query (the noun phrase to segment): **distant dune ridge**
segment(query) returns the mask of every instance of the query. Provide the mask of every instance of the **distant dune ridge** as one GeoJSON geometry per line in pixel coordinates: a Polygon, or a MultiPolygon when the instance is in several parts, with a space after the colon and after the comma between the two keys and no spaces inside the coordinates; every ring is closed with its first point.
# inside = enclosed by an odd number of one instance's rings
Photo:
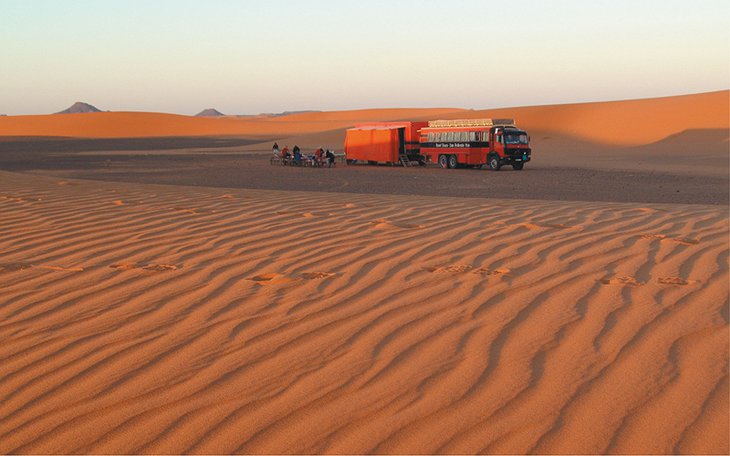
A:
{"type": "Polygon", "coordinates": [[[513,118],[535,138],[566,139],[592,142],[596,144],[626,147],[646,145],[689,130],[715,129],[726,130],[730,129],[730,90],[709,93],[638,100],[509,108],[477,111],[452,108],[380,109],[322,112],[307,112],[271,117],[265,116],[212,118],[141,112],[95,112],[81,118],[74,116],[8,116],[0,119],[0,136],[61,136],[99,138],[121,137],[234,135],[256,137],[282,138],[325,133],[341,142],[344,138],[344,130],[358,122],[397,120],[423,120],[463,118],[502,117],[513,118]]]}
{"type": "Polygon", "coordinates": [[[260,113],[259,116],[274,117],[279,117],[291,115],[295,114],[310,113],[323,112],[319,110],[296,110],[294,111],[285,111],[277,113],[260,113]]]}
{"type": "Polygon", "coordinates": [[[226,115],[217,110],[213,108],[208,108],[201,111],[194,116],[199,117],[221,117],[226,115]]]}
{"type": "Polygon", "coordinates": [[[66,109],[55,114],[68,114],[87,113],[91,113],[102,112],[98,108],[88,103],[77,101],[73,105],[66,109]]]}

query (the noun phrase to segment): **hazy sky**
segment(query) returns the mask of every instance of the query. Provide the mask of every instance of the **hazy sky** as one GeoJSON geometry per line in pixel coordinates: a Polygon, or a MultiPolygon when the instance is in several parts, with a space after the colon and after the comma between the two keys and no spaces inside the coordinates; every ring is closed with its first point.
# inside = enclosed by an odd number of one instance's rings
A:
{"type": "Polygon", "coordinates": [[[210,106],[230,115],[309,109],[333,110],[370,107],[451,107],[480,108],[636,98],[701,92],[730,88],[730,3],[726,0],[526,0],[506,1],[476,0],[209,0],[0,0],[0,112],[12,115],[56,112],[81,99],[105,110],[135,110],[193,114],[210,106]]]}

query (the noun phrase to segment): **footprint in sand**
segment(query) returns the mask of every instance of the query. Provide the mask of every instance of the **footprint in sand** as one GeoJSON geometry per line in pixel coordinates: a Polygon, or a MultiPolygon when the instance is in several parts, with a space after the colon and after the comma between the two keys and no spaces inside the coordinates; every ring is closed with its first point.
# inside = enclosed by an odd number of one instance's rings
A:
{"type": "Polygon", "coordinates": [[[280,283],[287,283],[302,280],[310,280],[331,278],[337,276],[337,273],[329,272],[307,272],[292,276],[284,274],[274,273],[265,273],[254,276],[247,279],[261,285],[280,283]]]}
{"type": "Polygon", "coordinates": [[[329,214],[318,212],[299,212],[287,210],[280,210],[275,212],[278,215],[297,215],[301,216],[305,218],[311,218],[319,216],[324,216],[329,214]]]}
{"type": "Polygon", "coordinates": [[[283,274],[273,273],[264,273],[245,279],[253,282],[258,285],[263,286],[268,285],[289,283],[297,280],[283,274]]]}
{"type": "Polygon", "coordinates": [[[490,276],[505,275],[510,273],[512,271],[508,268],[499,268],[491,270],[487,268],[478,268],[473,271],[474,274],[486,275],[490,276]]]}
{"type": "Polygon", "coordinates": [[[629,276],[621,276],[612,278],[605,279],[601,279],[601,283],[605,285],[614,285],[635,286],[640,286],[644,285],[644,282],[639,282],[636,278],[629,276]]]}
{"type": "Polygon", "coordinates": [[[445,273],[458,274],[467,273],[490,276],[495,276],[508,274],[512,271],[507,268],[490,269],[482,267],[476,268],[472,265],[450,265],[425,268],[426,270],[432,273],[445,273]]]}
{"type": "Polygon", "coordinates": [[[262,282],[270,282],[278,278],[283,277],[282,275],[275,273],[264,273],[266,274],[262,274],[246,279],[248,280],[261,283],[262,282]]]}
{"type": "Polygon", "coordinates": [[[143,268],[140,268],[144,270],[155,271],[168,271],[181,269],[176,265],[168,264],[148,264],[141,267],[143,268]]]}
{"type": "Polygon", "coordinates": [[[386,219],[378,219],[378,220],[370,222],[375,229],[421,229],[425,228],[425,225],[417,224],[402,223],[398,222],[392,222],[386,219]]]}
{"type": "Polygon", "coordinates": [[[334,277],[338,274],[331,272],[307,272],[301,274],[300,277],[306,280],[321,279],[322,279],[334,277]]]}
{"type": "Polygon", "coordinates": [[[425,269],[432,273],[463,273],[471,271],[473,269],[473,265],[450,265],[446,266],[431,267],[425,269]]]}
{"type": "Polygon", "coordinates": [[[301,213],[292,211],[287,211],[283,210],[275,212],[278,215],[298,215],[306,218],[325,217],[335,215],[331,213],[321,212],[305,212],[301,213]]]}
{"type": "Polygon", "coordinates": [[[205,210],[200,210],[196,208],[173,207],[172,207],[171,210],[178,212],[186,213],[194,215],[198,215],[205,212],[210,212],[205,210]]]}
{"type": "Polygon", "coordinates": [[[325,217],[331,215],[330,213],[318,212],[305,212],[301,214],[302,217],[307,218],[325,217]]]}
{"type": "Polygon", "coordinates": [[[66,267],[51,265],[41,265],[37,266],[33,266],[42,269],[44,269],[56,271],[65,271],[80,272],[84,270],[82,267],[66,267]]]}
{"type": "Polygon", "coordinates": [[[32,264],[28,263],[22,263],[10,263],[0,264],[0,272],[8,272],[24,270],[32,268],[32,264]]]}
{"type": "Polygon", "coordinates": [[[644,234],[639,236],[643,239],[656,239],[661,240],[666,239],[667,236],[662,234],[644,234]]]}
{"type": "Polygon", "coordinates": [[[699,244],[700,240],[693,238],[674,238],[673,241],[680,244],[685,245],[695,245],[699,244]]]}
{"type": "Polygon", "coordinates": [[[659,277],[657,280],[658,283],[664,285],[670,285],[685,286],[697,283],[699,281],[685,279],[678,277],[671,276],[669,277],[659,277]]]}
{"type": "Polygon", "coordinates": [[[0,195],[0,199],[1,198],[13,201],[20,203],[24,202],[29,203],[42,201],[42,198],[36,197],[18,197],[10,195],[0,195]]]}
{"type": "Polygon", "coordinates": [[[117,263],[109,266],[110,268],[124,271],[129,270],[140,269],[150,271],[168,271],[177,270],[181,268],[180,266],[169,264],[159,264],[153,263],[149,264],[129,263],[117,263]]]}
{"type": "MultiPolygon", "coordinates": [[[[575,230],[580,230],[583,228],[579,226],[573,226],[562,224],[535,223],[534,223],[530,222],[526,222],[510,225],[509,226],[513,228],[523,228],[532,231],[548,229],[575,230]]],[[[496,225],[502,225],[507,226],[503,223],[496,222],[496,225]]]]}
{"type": "Polygon", "coordinates": [[[25,270],[33,268],[38,269],[43,269],[57,271],[63,271],[80,272],[84,270],[82,267],[67,267],[52,265],[35,265],[28,263],[20,263],[14,263],[0,264],[0,272],[7,272],[25,270]]]}
{"type": "Polygon", "coordinates": [[[686,237],[680,237],[670,238],[666,235],[662,234],[644,234],[639,236],[643,239],[656,239],[662,241],[671,241],[683,245],[696,245],[700,243],[699,239],[686,237]]]}

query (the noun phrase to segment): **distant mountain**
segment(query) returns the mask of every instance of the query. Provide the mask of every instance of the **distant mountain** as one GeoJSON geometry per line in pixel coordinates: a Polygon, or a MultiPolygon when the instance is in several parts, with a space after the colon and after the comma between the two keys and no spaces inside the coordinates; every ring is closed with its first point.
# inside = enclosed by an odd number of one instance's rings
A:
{"type": "Polygon", "coordinates": [[[83,102],[75,102],[72,106],[62,111],[55,113],[58,114],[66,114],[81,113],[98,112],[102,111],[90,104],[83,102]]]}
{"type": "Polygon", "coordinates": [[[209,109],[205,109],[194,116],[203,117],[217,117],[224,116],[226,115],[213,108],[207,108],[209,109]]]}

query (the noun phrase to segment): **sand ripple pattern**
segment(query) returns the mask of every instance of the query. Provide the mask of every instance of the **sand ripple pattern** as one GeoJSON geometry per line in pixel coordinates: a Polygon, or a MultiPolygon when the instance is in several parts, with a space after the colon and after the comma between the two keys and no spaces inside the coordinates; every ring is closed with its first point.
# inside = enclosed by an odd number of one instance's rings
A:
{"type": "Polygon", "coordinates": [[[274,192],[64,181],[0,172],[0,453],[728,453],[728,212],[723,208],[703,206],[570,203],[274,192]]]}

